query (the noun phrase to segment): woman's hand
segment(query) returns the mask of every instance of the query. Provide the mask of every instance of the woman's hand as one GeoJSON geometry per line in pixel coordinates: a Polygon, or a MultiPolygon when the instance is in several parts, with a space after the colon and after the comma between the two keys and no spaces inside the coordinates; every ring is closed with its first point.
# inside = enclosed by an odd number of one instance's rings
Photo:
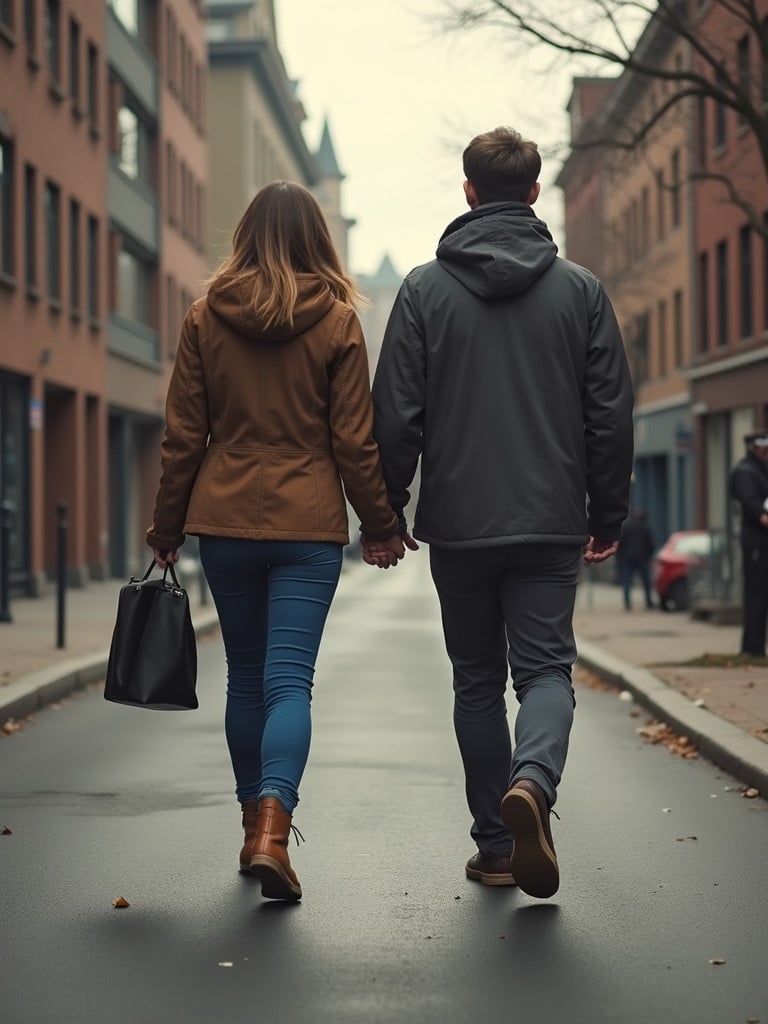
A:
{"type": "Polygon", "coordinates": [[[362,533],[361,542],[363,560],[368,564],[386,569],[397,564],[405,555],[405,548],[403,539],[399,533],[383,540],[370,540],[362,533]]]}
{"type": "Polygon", "coordinates": [[[157,549],[153,549],[154,558],[155,562],[159,567],[164,569],[171,565],[173,565],[179,561],[179,555],[177,550],[171,550],[163,552],[157,549]]]}

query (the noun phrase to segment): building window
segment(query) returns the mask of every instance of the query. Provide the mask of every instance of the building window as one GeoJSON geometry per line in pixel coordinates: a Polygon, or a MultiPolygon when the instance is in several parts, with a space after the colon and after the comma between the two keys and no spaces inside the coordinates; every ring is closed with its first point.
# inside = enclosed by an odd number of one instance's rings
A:
{"type": "Polygon", "coordinates": [[[13,0],[0,0],[0,24],[12,31],[14,27],[13,22],[13,9],[14,5],[13,0]]]}
{"type": "Polygon", "coordinates": [[[657,238],[660,242],[665,236],[666,231],[665,220],[665,189],[663,171],[659,170],[655,172],[656,188],[657,224],[657,238]]]}
{"type": "Polygon", "coordinates": [[[118,254],[118,291],[117,312],[124,317],[152,328],[151,317],[151,301],[152,267],[135,252],[125,247],[118,254]]]}
{"type": "MultiPolygon", "coordinates": [[[[714,143],[716,150],[725,147],[727,140],[727,110],[725,104],[721,102],[716,102],[715,110],[714,143]]],[[[722,71],[718,71],[715,78],[716,85],[722,90],[726,89],[727,80],[725,75],[722,71]]]]}
{"type": "Polygon", "coordinates": [[[98,52],[95,44],[89,43],[87,50],[87,114],[92,127],[97,126],[98,120],[98,52]]]}
{"type": "Polygon", "coordinates": [[[24,197],[25,217],[25,278],[27,287],[34,290],[38,284],[37,272],[37,185],[35,168],[27,163],[25,167],[25,193],[24,197]]]}
{"type": "Polygon", "coordinates": [[[70,308],[73,313],[79,313],[80,309],[81,275],[80,269],[81,255],[80,232],[80,206],[78,202],[70,199],[69,246],[70,299],[70,308]]]}
{"type": "Polygon", "coordinates": [[[49,298],[56,301],[61,300],[60,282],[60,188],[48,180],[45,187],[44,201],[46,234],[47,289],[49,298]]]}
{"type": "MultiPolygon", "coordinates": [[[[763,104],[768,103],[768,61],[760,60],[761,74],[760,89],[761,87],[761,96],[763,104]]],[[[765,53],[768,48],[768,17],[763,19],[760,30],[760,54],[765,53]]]]}
{"type": "Polygon", "coordinates": [[[74,18],[70,18],[69,25],[69,89],[70,95],[75,104],[79,107],[81,96],[80,29],[79,23],[74,18]]]}
{"type": "Polygon", "coordinates": [[[644,257],[649,252],[650,213],[650,193],[648,188],[644,187],[641,194],[641,222],[640,226],[641,238],[641,252],[644,257]]]}
{"type": "Polygon", "coordinates": [[[88,218],[87,241],[87,259],[88,277],[87,281],[88,291],[88,313],[91,319],[96,320],[99,315],[99,298],[98,293],[99,275],[98,271],[99,265],[98,219],[90,214],[88,218]]]}
{"type": "Polygon", "coordinates": [[[699,287],[698,291],[699,305],[699,351],[703,353],[709,350],[710,337],[709,324],[709,259],[707,251],[699,254],[699,287]]]}
{"type": "Polygon", "coordinates": [[[728,254],[727,240],[723,240],[717,244],[715,254],[715,272],[716,278],[715,285],[717,308],[717,344],[722,347],[728,344],[728,254]]]}
{"type": "Polygon", "coordinates": [[[667,305],[666,300],[660,300],[657,308],[658,330],[658,368],[659,376],[664,377],[667,372],[667,305]]]}
{"type": "Polygon", "coordinates": [[[745,339],[751,336],[754,328],[753,313],[753,284],[752,229],[748,224],[739,229],[739,252],[740,304],[741,336],[745,339]]]}
{"type": "Polygon", "coordinates": [[[12,277],[14,269],[14,160],[13,145],[8,141],[0,138],[0,275],[12,277]]]}
{"type": "Polygon", "coordinates": [[[674,363],[676,368],[683,366],[684,360],[683,329],[683,295],[682,290],[677,289],[674,293],[673,298],[673,323],[674,363]]]}
{"type": "Polygon", "coordinates": [[[707,148],[708,144],[707,117],[709,109],[707,98],[703,96],[698,96],[696,103],[696,151],[697,161],[699,169],[704,169],[707,165],[707,148]]]}
{"type": "MultiPolygon", "coordinates": [[[[750,40],[748,35],[744,35],[737,43],[737,73],[740,90],[744,93],[749,103],[751,103],[752,95],[752,86],[750,68],[750,40]]],[[[739,119],[741,125],[746,123],[742,115],[739,119]]]]}
{"type": "Polygon", "coordinates": [[[141,181],[152,187],[151,164],[151,136],[149,127],[129,105],[123,105],[118,112],[118,124],[120,136],[120,149],[118,158],[120,169],[130,178],[141,181]]]}
{"type": "Polygon", "coordinates": [[[671,156],[671,221],[673,227],[679,227],[681,222],[681,195],[680,172],[680,155],[679,150],[675,149],[671,156]]]}
{"type": "Polygon", "coordinates": [[[51,77],[55,83],[60,83],[61,59],[60,55],[61,17],[60,4],[59,0],[45,0],[45,43],[47,64],[51,77]]]}
{"type": "Polygon", "coordinates": [[[24,0],[23,15],[24,36],[27,47],[30,54],[35,54],[37,49],[36,31],[37,17],[37,4],[38,0],[24,0]]]}

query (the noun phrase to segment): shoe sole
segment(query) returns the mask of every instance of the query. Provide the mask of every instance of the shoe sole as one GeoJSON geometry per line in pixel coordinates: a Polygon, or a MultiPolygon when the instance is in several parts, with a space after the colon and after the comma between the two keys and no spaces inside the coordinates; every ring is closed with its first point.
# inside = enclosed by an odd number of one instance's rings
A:
{"type": "Polygon", "coordinates": [[[295,901],[302,899],[302,892],[300,886],[295,886],[277,860],[266,855],[256,855],[251,860],[249,867],[250,874],[259,880],[263,897],[269,899],[295,901]]]}
{"type": "Polygon", "coordinates": [[[490,886],[514,886],[516,883],[512,873],[505,874],[499,873],[486,873],[473,868],[465,867],[466,877],[471,880],[479,881],[482,884],[490,886]]]}
{"type": "Polygon", "coordinates": [[[517,884],[524,892],[537,898],[548,898],[555,894],[559,887],[559,870],[556,857],[546,838],[535,798],[523,790],[518,789],[509,792],[504,798],[501,805],[502,818],[514,841],[510,867],[517,884]]]}

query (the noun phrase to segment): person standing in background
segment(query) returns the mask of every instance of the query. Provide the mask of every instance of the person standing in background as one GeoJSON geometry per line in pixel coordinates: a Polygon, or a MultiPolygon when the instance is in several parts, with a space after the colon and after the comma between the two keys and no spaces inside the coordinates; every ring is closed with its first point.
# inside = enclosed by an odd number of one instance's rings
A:
{"type": "Polygon", "coordinates": [[[652,595],[651,578],[651,566],[655,547],[653,535],[644,510],[636,507],[623,524],[617,554],[620,582],[622,587],[625,610],[631,610],[631,591],[635,576],[639,576],[643,587],[646,610],[654,607],[652,595]]]}
{"type": "Polygon", "coordinates": [[[738,503],[741,519],[740,537],[742,552],[743,580],[743,625],[741,653],[756,657],[766,657],[766,635],[768,616],[768,430],[758,430],[745,435],[746,454],[731,471],[729,479],[730,494],[738,503]]]}

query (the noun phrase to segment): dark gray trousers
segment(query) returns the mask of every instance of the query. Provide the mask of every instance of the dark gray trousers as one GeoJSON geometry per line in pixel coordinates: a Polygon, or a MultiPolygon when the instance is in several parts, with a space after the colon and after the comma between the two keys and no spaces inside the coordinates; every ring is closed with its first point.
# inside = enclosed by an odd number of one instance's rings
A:
{"type": "Polygon", "coordinates": [[[430,547],[430,567],[440,601],[445,644],[453,669],[455,730],[464,767],[468,805],[474,820],[471,833],[481,853],[495,855],[510,853],[512,842],[500,816],[500,804],[512,781],[529,777],[541,786],[551,807],[554,803],[566,758],[575,702],[570,674],[576,655],[572,621],[581,549],[573,545],[518,544],[473,549],[430,547]],[[519,706],[515,724],[515,748],[512,752],[505,698],[509,670],[519,706]]]}

